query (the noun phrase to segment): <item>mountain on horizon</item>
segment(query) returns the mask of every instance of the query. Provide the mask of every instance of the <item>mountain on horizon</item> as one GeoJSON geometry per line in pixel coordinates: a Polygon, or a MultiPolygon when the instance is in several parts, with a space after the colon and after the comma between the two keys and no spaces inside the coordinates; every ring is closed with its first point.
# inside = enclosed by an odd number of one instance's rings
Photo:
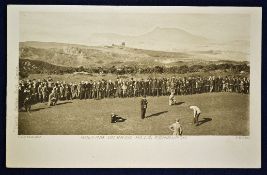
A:
{"type": "Polygon", "coordinates": [[[112,33],[95,33],[88,37],[88,42],[93,45],[106,45],[119,44],[124,42],[130,47],[154,50],[170,51],[175,50],[183,50],[188,49],[193,46],[199,46],[205,45],[210,42],[207,38],[200,36],[192,34],[184,30],[177,28],[168,28],[156,27],[151,31],[137,36],[123,35],[112,33]]]}
{"type": "Polygon", "coordinates": [[[38,60],[60,66],[75,67],[82,66],[86,67],[121,66],[164,66],[179,65],[184,62],[193,62],[191,64],[206,63],[213,61],[227,60],[233,62],[247,61],[249,56],[248,54],[242,52],[215,50],[203,50],[176,52],[160,51],[141,49],[119,45],[107,46],[88,46],[84,45],[50,42],[26,41],[28,42],[20,42],[19,47],[19,58],[21,59],[38,60]]]}
{"type": "Polygon", "coordinates": [[[243,40],[223,41],[219,42],[212,39],[197,35],[191,33],[182,29],[176,28],[171,28],[157,27],[152,30],[143,34],[134,36],[130,35],[124,35],[113,33],[94,33],[88,37],[88,45],[106,46],[109,45],[116,44],[118,45],[125,41],[126,46],[136,48],[150,50],[180,52],[201,51],[218,50],[222,51],[226,51],[243,52],[248,55],[249,51],[249,41],[243,40]]]}
{"type": "Polygon", "coordinates": [[[186,43],[190,43],[194,42],[195,43],[199,43],[208,42],[208,39],[204,37],[192,34],[184,30],[177,28],[166,28],[156,27],[155,29],[145,34],[139,36],[140,38],[155,39],[160,39],[164,41],[168,40],[169,41],[175,42],[177,41],[186,43]]]}

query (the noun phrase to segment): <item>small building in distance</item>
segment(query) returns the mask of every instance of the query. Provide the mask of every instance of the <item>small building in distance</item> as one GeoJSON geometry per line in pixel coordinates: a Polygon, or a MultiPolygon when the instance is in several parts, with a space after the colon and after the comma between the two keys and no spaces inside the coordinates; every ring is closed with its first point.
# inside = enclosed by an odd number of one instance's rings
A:
{"type": "Polygon", "coordinates": [[[125,41],[124,43],[123,41],[120,45],[118,44],[114,44],[114,43],[110,46],[103,46],[106,48],[118,48],[123,49],[126,45],[125,41]]]}

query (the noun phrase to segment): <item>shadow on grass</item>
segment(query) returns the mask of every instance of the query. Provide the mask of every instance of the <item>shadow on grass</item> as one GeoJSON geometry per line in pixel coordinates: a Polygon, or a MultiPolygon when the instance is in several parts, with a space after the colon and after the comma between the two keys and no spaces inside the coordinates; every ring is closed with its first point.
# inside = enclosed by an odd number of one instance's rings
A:
{"type": "Polygon", "coordinates": [[[180,105],[186,102],[177,102],[173,105],[180,105]]]}
{"type": "Polygon", "coordinates": [[[66,102],[62,102],[55,104],[57,105],[61,105],[70,103],[74,103],[70,101],[64,101],[66,102]]]}
{"type": "MultiPolygon", "coordinates": [[[[31,109],[30,112],[41,111],[39,110],[45,109],[47,108],[41,107],[41,108],[31,109]]],[[[26,112],[26,111],[25,110],[25,112],[26,112]]]]}
{"type": "Polygon", "coordinates": [[[204,119],[200,120],[197,126],[199,126],[203,124],[212,120],[212,118],[202,118],[204,119]]]}
{"type": "Polygon", "coordinates": [[[163,111],[161,112],[155,113],[148,116],[145,118],[148,118],[161,115],[162,114],[169,112],[167,111],[163,111]]]}

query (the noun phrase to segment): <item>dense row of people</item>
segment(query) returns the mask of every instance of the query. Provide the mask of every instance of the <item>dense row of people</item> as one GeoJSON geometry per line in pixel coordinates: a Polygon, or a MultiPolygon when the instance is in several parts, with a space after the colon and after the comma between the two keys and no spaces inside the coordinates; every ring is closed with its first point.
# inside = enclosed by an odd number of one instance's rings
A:
{"type": "Polygon", "coordinates": [[[19,107],[22,107],[25,102],[26,101],[31,104],[48,102],[48,105],[55,105],[58,100],[87,99],[115,98],[138,97],[143,95],[150,96],[165,96],[173,93],[176,95],[187,95],[211,92],[233,92],[247,94],[249,93],[250,81],[247,77],[220,77],[211,76],[207,77],[192,77],[152,78],[136,80],[132,78],[127,80],[118,78],[114,81],[108,80],[109,81],[103,79],[98,81],[88,80],[90,81],[82,81],[79,83],[69,83],[58,81],[54,81],[50,78],[42,80],[21,80],[19,84],[19,107]]]}

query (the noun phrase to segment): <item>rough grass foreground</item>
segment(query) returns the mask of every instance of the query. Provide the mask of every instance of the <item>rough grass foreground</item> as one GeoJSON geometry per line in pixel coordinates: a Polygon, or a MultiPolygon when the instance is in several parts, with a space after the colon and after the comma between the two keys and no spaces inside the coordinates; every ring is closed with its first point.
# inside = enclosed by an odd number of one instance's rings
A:
{"type": "Polygon", "coordinates": [[[78,100],[59,102],[58,106],[48,107],[44,104],[39,104],[33,105],[31,114],[24,112],[19,112],[19,134],[34,135],[124,135],[172,135],[171,131],[167,127],[174,122],[176,118],[180,118],[184,131],[184,135],[249,135],[249,95],[245,95],[232,93],[208,93],[204,94],[181,96],[175,96],[179,104],[172,106],[168,106],[168,97],[148,97],[148,102],[147,117],[143,121],[140,116],[140,98],[111,99],[93,100],[78,100]],[[191,125],[193,113],[187,105],[195,105],[199,106],[202,112],[200,116],[200,126],[191,125]],[[110,123],[110,114],[113,112],[126,119],[124,122],[114,123],[110,123]]]}

